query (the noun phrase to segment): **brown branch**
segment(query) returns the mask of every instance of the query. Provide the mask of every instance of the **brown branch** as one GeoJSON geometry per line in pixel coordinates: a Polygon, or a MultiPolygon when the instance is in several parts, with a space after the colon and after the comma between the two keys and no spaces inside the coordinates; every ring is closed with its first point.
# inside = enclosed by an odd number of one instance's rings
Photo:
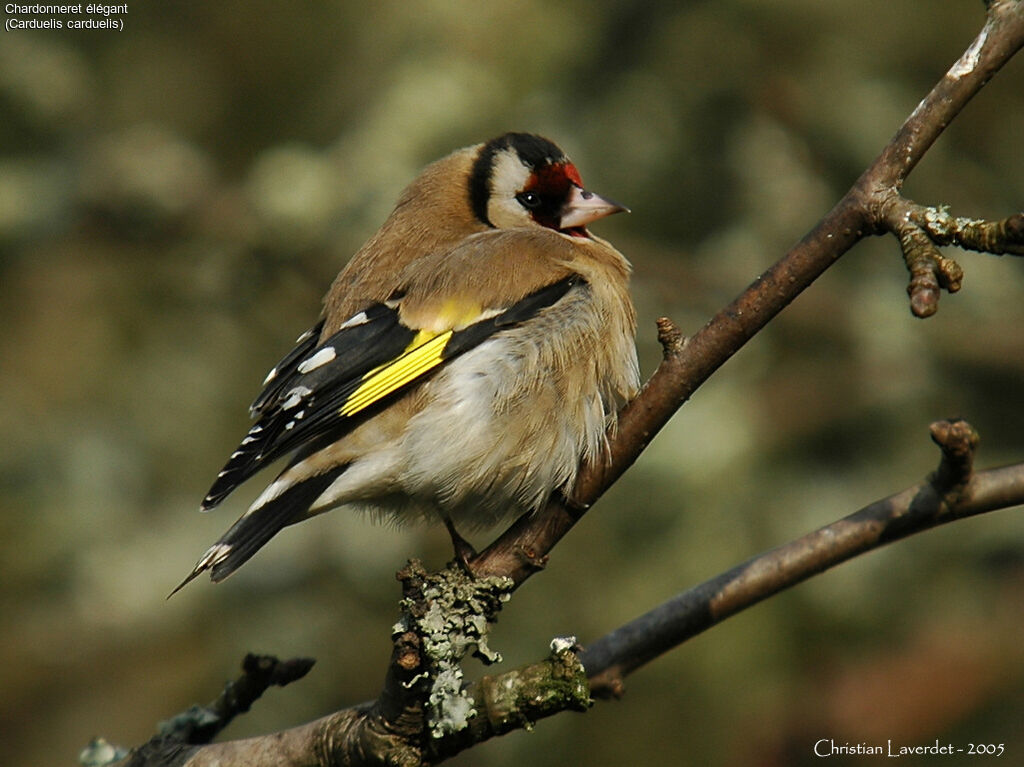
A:
{"type": "Polygon", "coordinates": [[[762,600],[856,556],[902,538],[957,520],[993,510],[1024,503],[1024,463],[974,474],[971,469],[978,438],[972,427],[964,420],[935,422],[931,428],[932,436],[943,452],[940,466],[924,482],[869,505],[844,518],[757,557],[684,592],[589,645],[580,656],[590,678],[592,693],[600,697],[621,695],[625,675],[734,614],[762,600]]]}
{"type": "Polygon", "coordinates": [[[953,293],[960,289],[964,273],[957,262],[942,255],[937,246],[954,245],[964,249],[996,255],[1024,255],[1024,214],[1019,213],[1001,221],[990,221],[952,216],[945,207],[925,207],[898,195],[885,209],[883,225],[899,239],[910,277],[908,288],[913,315],[924,318],[936,312],[941,288],[953,293]]]}
{"type": "MultiPolygon", "coordinates": [[[[831,211],[795,246],[688,340],[666,319],[659,320],[659,335],[664,351],[663,361],[640,393],[621,413],[617,430],[610,437],[607,461],[584,466],[569,502],[555,498],[538,514],[523,516],[469,563],[475,574],[508,576],[518,585],[543,566],[552,548],[612,484],[632,465],[654,436],[702,383],[796,297],[864,236],[889,232],[898,233],[906,202],[899,193],[905,179],[946,127],[991,77],[1024,45],[1024,4],[1019,0],[991,0],[985,26],[971,45],[913,112],[879,156],[831,211]]],[[[952,290],[959,282],[955,263],[946,263],[930,243],[933,252],[922,258],[913,255],[911,304],[922,317],[934,312],[940,285],[952,290]]],[[[1020,236],[1020,220],[1003,227],[1011,238],[1020,236]]]]}
{"type": "Polygon", "coordinates": [[[180,764],[192,754],[197,752],[197,746],[208,743],[239,714],[247,712],[270,686],[285,686],[305,676],[315,663],[311,658],[298,658],[282,661],[273,656],[249,654],[244,658],[242,665],[243,673],[233,682],[228,682],[218,697],[205,706],[194,706],[161,724],[157,735],[145,744],[131,752],[127,767],[159,766],[180,764]]]}
{"type": "MultiPolygon", "coordinates": [[[[975,473],[971,469],[979,438],[969,424],[958,420],[933,423],[930,433],[943,452],[939,467],[924,482],[868,506],[836,522],[753,559],[687,591],[612,632],[578,653],[571,639],[554,641],[549,659],[472,683],[461,692],[475,713],[463,729],[446,732],[432,740],[426,737],[423,697],[414,691],[417,684],[426,682],[424,652],[416,631],[396,631],[395,647],[384,692],[377,701],[340,711],[305,725],[270,735],[198,748],[168,743],[129,764],[165,767],[336,767],[342,765],[394,765],[412,767],[438,763],[479,743],[566,710],[586,710],[590,697],[613,697],[623,694],[625,676],[672,648],[758,602],[856,556],[948,522],[1024,503],[1024,463],[975,473]]],[[[414,563],[401,574],[407,598],[420,599],[427,574],[414,563]]]]}
{"type": "MultiPolygon", "coordinates": [[[[477,579],[492,576],[511,580],[503,589],[517,587],[545,564],[552,548],[637,458],[657,432],[705,380],[864,236],[889,232],[899,235],[913,275],[912,303],[921,314],[933,312],[939,288],[951,289],[960,282],[953,264],[943,264],[932,243],[941,244],[942,229],[916,224],[929,240],[929,248],[907,225],[907,201],[899,195],[904,180],[953,118],[1024,43],[1024,3],[1020,0],[990,0],[986,25],[970,47],[914,111],[887,146],[833,209],[791,250],[689,339],[666,318],[657,323],[664,359],[636,399],[621,412],[617,429],[609,437],[606,460],[584,466],[569,498],[555,498],[539,513],[521,517],[486,549],[466,562],[477,579]]],[[[216,765],[427,765],[519,724],[580,704],[574,694],[542,694],[534,686],[517,687],[520,677],[578,689],[579,668],[571,651],[546,671],[532,666],[462,690],[467,703],[486,715],[469,718],[467,728],[428,740],[425,715],[424,680],[419,678],[428,665],[420,629],[399,631],[384,693],[377,702],[349,709],[293,729],[261,737],[203,747],[161,764],[216,765]],[[493,694],[504,687],[529,690],[506,707],[493,694]]],[[[700,594],[699,610],[670,629],[674,637],[709,626],[775,592],[872,547],[967,514],[1020,503],[1024,493],[1024,469],[1017,467],[970,475],[971,447],[963,447],[963,427],[940,428],[937,437],[948,455],[930,481],[871,506],[850,517],[714,579],[700,594]]],[[[601,640],[585,652],[587,669],[600,689],[613,691],[624,674],[673,645],[655,631],[656,648],[631,644],[601,640]]],[[[1012,253],[1021,222],[1009,218],[995,240],[992,227],[946,226],[953,243],[990,243],[1012,253]]],[[[636,633],[625,627],[609,636],[636,633]]]]}
{"type": "Polygon", "coordinates": [[[963,249],[998,255],[1024,255],[1024,214],[1015,214],[1001,221],[990,221],[953,216],[945,207],[925,207],[896,194],[882,210],[882,226],[898,238],[910,276],[908,291],[911,301],[911,310],[917,317],[928,317],[937,310],[940,288],[952,293],[960,289],[963,278],[963,271],[957,262],[943,255],[936,246],[955,245],[963,249]]]}
{"type": "Polygon", "coordinates": [[[925,231],[934,242],[940,245],[954,245],[963,249],[996,255],[1024,256],[1024,213],[1017,213],[1001,221],[990,221],[953,216],[945,207],[927,207],[907,202],[907,213],[912,221],[925,231]]]}
{"type": "Polygon", "coordinates": [[[498,675],[485,677],[465,689],[464,694],[477,713],[462,730],[431,740],[424,738],[422,731],[410,726],[402,731],[393,727],[380,714],[380,704],[365,704],[338,712],[309,723],[270,735],[181,750],[167,758],[137,763],[163,767],[351,767],[357,765],[386,765],[390,767],[420,767],[426,764],[435,764],[477,744],[566,710],[584,711],[590,706],[589,686],[573,642],[555,640],[549,659],[498,675]]]}

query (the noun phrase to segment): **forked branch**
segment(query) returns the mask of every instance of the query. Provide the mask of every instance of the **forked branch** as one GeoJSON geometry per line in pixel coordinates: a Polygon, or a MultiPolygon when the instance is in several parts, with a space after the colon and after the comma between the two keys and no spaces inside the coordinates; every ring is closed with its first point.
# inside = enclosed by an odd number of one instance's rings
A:
{"type": "Polygon", "coordinates": [[[659,334],[664,350],[664,360],[638,396],[621,413],[617,430],[610,438],[609,461],[583,467],[570,502],[555,498],[541,514],[523,517],[471,562],[475,574],[510,576],[518,585],[543,566],[552,547],[566,534],[593,503],[629,468],[657,433],[694,391],[761,329],[863,237],[874,234],[894,233],[902,243],[911,273],[911,306],[918,317],[935,313],[939,287],[957,290],[962,275],[955,263],[943,258],[933,244],[956,244],[993,253],[1019,253],[1024,247],[1022,214],[999,223],[977,222],[969,228],[944,219],[926,227],[914,225],[909,202],[899,195],[905,179],[950,122],[1024,43],[1024,0],[991,0],[983,30],[917,107],[882,152],[845,195],[807,235],[692,337],[687,338],[666,319],[659,320],[659,334]]]}
{"type": "MultiPolygon", "coordinates": [[[[766,597],[860,553],[935,525],[1024,501],[1024,464],[980,473],[971,470],[976,439],[967,425],[957,422],[935,427],[944,460],[927,481],[731,570],[687,592],[594,643],[578,657],[570,641],[553,648],[552,660],[484,680],[463,690],[465,701],[478,712],[465,729],[429,735],[420,674],[431,664],[418,631],[398,630],[386,688],[378,701],[342,711],[303,726],[262,737],[201,747],[185,746],[167,759],[131,762],[135,765],[276,765],[431,765],[480,741],[560,710],[580,707],[579,684],[584,669],[596,694],[619,693],[624,675],[691,636],[766,597]],[[521,697],[494,697],[502,689],[526,691],[521,697]]],[[[478,579],[489,577],[503,592],[516,587],[545,565],[551,549],[635,460],[679,407],[728,359],[855,244],[868,235],[892,233],[899,239],[910,274],[911,309],[920,317],[935,312],[940,289],[957,290],[962,276],[960,267],[940,253],[937,246],[952,245],[989,253],[1022,255],[1022,215],[999,222],[973,221],[949,215],[944,209],[921,207],[900,196],[904,180],[945,128],[983,86],[1024,44],[1024,0],[989,0],[986,25],[971,45],[914,111],[887,146],[832,210],[796,245],[689,339],[666,318],[658,322],[664,358],[637,398],[625,408],[609,441],[607,460],[584,466],[569,498],[555,498],[539,513],[522,517],[467,565],[478,579]]]]}
{"type": "Polygon", "coordinates": [[[622,693],[624,676],[665,652],[736,613],[776,593],[861,554],[916,533],[969,516],[1024,503],[1024,463],[974,474],[973,461],[978,442],[977,432],[964,420],[935,422],[931,427],[932,438],[942,450],[941,464],[926,480],[901,492],[875,502],[846,517],[755,558],[686,591],[591,644],[580,656],[591,682],[591,693],[598,697],[618,696],[622,693]]]}

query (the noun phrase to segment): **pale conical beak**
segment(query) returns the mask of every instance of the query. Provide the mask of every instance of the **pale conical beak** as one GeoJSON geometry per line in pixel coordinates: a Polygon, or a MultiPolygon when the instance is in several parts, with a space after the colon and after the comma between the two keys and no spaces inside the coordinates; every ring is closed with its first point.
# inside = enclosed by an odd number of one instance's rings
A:
{"type": "Polygon", "coordinates": [[[630,212],[627,207],[574,185],[569,198],[562,210],[559,229],[565,229],[584,226],[596,220],[620,212],[630,212]]]}

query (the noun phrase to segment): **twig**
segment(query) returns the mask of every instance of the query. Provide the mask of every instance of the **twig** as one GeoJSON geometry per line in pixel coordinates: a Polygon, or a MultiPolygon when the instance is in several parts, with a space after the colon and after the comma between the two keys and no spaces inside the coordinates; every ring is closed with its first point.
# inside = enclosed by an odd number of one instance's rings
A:
{"type": "Polygon", "coordinates": [[[249,654],[244,659],[242,665],[243,672],[235,681],[227,683],[219,696],[205,706],[195,706],[162,723],[157,734],[149,741],[130,753],[127,767],[158,767],[182,764],[189,756],[197,751],[197,746],[208,743],[239,714],[247,712],[251,706],[270,686],[284,686],[305,676],[315,663],[311,658],[298,658],[282,661],[273,656],[249,654]]]}
{"type": "Polygon", "coordinates": [[[622,694],[624,677],[640,666],[734,614],[774,594],[856,556],[899,539],[959,519],[1024,502],[1024,463],[974,474],[971,468],[979,437],[967,421],[938,421],[931,426],[932,437],[943,451],[939,468],[924,482],[869,505],[844,518],[753,559],[684,592],[591,644],[581,655],[594,695],[609,697],[622,694]]]}
{"type": "MultiPolygon", "coordinates": [[[[795,246],[695,334],[686,340],[668,319],[659,320],[659,334],[664,350],[664,360],[638,396],[621,412],[617,429],[609,438],[608,460],[583,466],[569,503],[556,497],[538,514],[523,516],[469,563],[475,574],[509,576],[518,586],[544,565],[552,548],[575,524],[589,507],[632,465],[650,441],[701,384],[795,298],[865,235],[904,231],[909,208],[899,192],[905,179],[946,127],[988,81],[1024,44],[1024,3],[1019,0],[991,0],[985,26],[967,50],[920,103],[879,156],[833,209],[795,246]]],[[[928,253],[911,252],[911,304],[922,317],[936,310],[939,286],[954,290],[960,283],[955,262],[946,262],[925,235],[921,245],[928,253]]],[[[1002,223],[1008,238],[1020,241],[1022,224],[1016,216],[1002,223]]]]}
{"type": "MultiPolygon", "coordinates": [[[[553,499],[540,513],[523,516],[467,565],[477,577],[503,576],[517,587],[544,565],[551,550],[613,482],[630,467],[657,432],[704,381],[850,248],[867,235],[904,231],[909,245],[920,239],[907,228],[907,201],[899,195],[903,181],[950,121],[1024,43],[1024,4],[1019,0],[990,0],[986,25],[975,41],[915,110],[880,155],[839,202],[797,245],[689,339],[667,319],[658,321],[664,359],[639,396],[622,411],[616,431],[609,435],[607,459],[584,466],[570,497],[553,499]]],[[[1024,498],[1024,465],[971,475],[970,432],[954,426],[936,432],[945,456],[939,469],[926,483],[865,508],[848,518],[735,569],[652,612],[668,619],[644,617],[646,629],[635,622],[593,645],[584,655],[587,672],[599,690],[614,692],[623,675],[682,640],[769,595],[866,550],[955,518],[1020,503],[1024,498]],[[652,623],[669,627],[664,634],[652,623]]],[[[418,632],[398,632],[388,683],[379,702],[345,710],[300,727],[262,737],[213,745],[187,754],[187,765],[258,766],[387,764],[415,767],[442,759],[449,751],[425,749],[420,695],[415,678],[423,664],[418,632]]],[[[933,311],[939,287],[950,289],[960,282],[955,270],[930,251],[907,259],[918,285],[913,290],[919,312],[933,311]]],[[[952,227],[961,243],[989,243],[992,227],[952,227]]],[[[477,721],[471,717],[468,728],[442,737],[457,739],[457,751],[475,742],[477,721]]],[[[500,733],[517,715],[510,710],[479,737],[500,733]]],[[[1019,222],[1009,218],[1002,230],[1011,238],[1019,236],[1019,222]]],[[[921,224],[930,243],[939,237],[921,224]]],[[[482,701],[471,687],[470,701],[482,701]]]]}
{"type": "Polygon", "coordinates": [[[626,675],[703,631],[766,598],[860,554],[948,522],[1024,503],[1024,463],[975,473],[971,469],[978,436],[964,420],[933,423],[932,436],[943,451],[938,469],[924,482],[873,504],[795,541],[761,555],[683,593],[603,637],[578,654],[571,639],[552,643],[552,656],[544,661],[480,680],[462,691],[470,706],[477,711],[466,728],[426,741],[421,697],[394,691],[413,688],[422,669],[421,646],[414,632],[398,632],[386,691],[375,703],[362,704],[299,727],[265,736],[198,748],[182,746],[148,753],[149,761],[131,762],[134,767],[332,767],[359,765],[391,765],[411,767],[434,764],[486,740],[566,710],[584,710],[588,705],[588,693],[600,698],[622,695],[626,675]]]}

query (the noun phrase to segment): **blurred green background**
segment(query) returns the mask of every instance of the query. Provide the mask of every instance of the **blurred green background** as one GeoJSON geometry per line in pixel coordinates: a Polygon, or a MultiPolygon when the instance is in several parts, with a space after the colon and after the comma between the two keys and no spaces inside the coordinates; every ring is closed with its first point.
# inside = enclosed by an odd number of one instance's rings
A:
{"type": "MultiPolygon", "coordinates": [[[[443,529],[388,529],[339,511],[283,533],[235,577],[216,587],[202,579],[168,602],[164,597],[261,488],[258,480],[209,516],[196,513],[200,498],[248,425],[246,407],[266,372],[316,318],[321,296],[341,264],[382,221],[400,190],[429,160],[510,129],[543,132],[568,150],[591,188],[631,205],[634,212],[597,225],[633,262],[644,374],[658,363],[653,319],[667,314],[692,333],[829,210],[980,28],[984,9],[979,0],[819,0],[424,2],[130,2],[123,32],[0,32],[0,600],[0,736],[7,765],[71,764],[92,735],[130,746],[148,739],[158,720],[215,695],[248,650],[319,658],[306,681],[269,694],[225,733],[235,738],[286,727],[375,696],[381,684],[399,590],[392,575],[411,555],[440,566],[450,553],[443,529]]],[[[884,237],[850,253],[700,390],[634,467],[506,608],[492,640],[510,666],[541,658],[552,635],[575,633],[585,643],[700,580],[923,478],[937,462],[926,428],[933,419],[963,415],[982,432],[981,466],[1024,460],[1024,262],[960,253],[966,286],[926,322],[910,317],[899,247],[884,237]]],[[[626,697],[486,744],[452,762],[461,765],[810,765],[819,738],[854,744],[1006,743],[1005,764],[1024,761],[1024,525],[1017,510],[965,521],[860,558],[717,627],[630,677],[626,697]]],[[[909,180],[907,196],[968,215],[1003,219],[1024,202],[1024,58],[1017,58],[957,119],[909,180]]]]}

